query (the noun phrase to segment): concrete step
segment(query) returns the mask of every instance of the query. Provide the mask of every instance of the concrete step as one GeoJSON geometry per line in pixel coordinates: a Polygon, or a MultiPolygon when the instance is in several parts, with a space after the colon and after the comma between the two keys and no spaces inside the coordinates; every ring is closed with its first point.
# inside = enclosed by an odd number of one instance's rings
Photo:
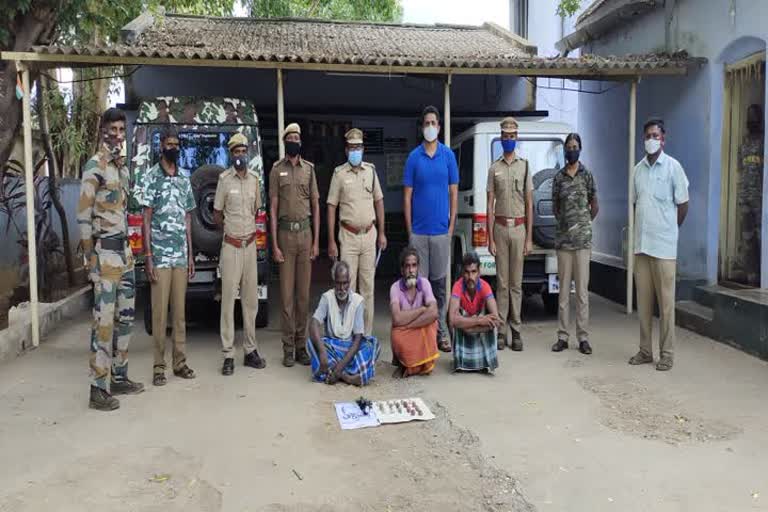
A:
{"type": "Polygon", "coordinates": [[[714,308],[715,306],[716,295],[718,291],[718,286],[698,286],[693,289],[693,300],[706,307],[710,308],[714,308]]]}
{"type": "Polygon", "coordinates": [[[694,301],[685,300],[676,302],[676,323],[680,326],[691,330],[699,334],[715,339],[717,339],[717,333],[715,332],[714,315],[714,309],[694,301]]]}

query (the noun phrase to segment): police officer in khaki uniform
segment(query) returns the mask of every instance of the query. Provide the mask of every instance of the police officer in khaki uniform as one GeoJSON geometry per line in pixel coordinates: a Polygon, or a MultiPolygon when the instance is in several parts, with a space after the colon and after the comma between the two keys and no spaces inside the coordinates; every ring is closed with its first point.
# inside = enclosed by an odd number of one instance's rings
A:
{"type": "Polygon", "coordinates": [[[319,254],[319,195],[313,164],[300,158],[301,144],[301,132],[298,124],[290,123],[283,134],[286,156],[274,164],[270,174],[269,190],[270,202],[270,218],[274,260],[280,264],[280,282],[282,319],[283,365],[290,368],[297,359],[302,365],[310,365],[310,358],[306,351],[307,327],[311,273],[311,262],[319,254]]]}
{"type": "Polygon", "coordinates": [[[341,246],[341,259],[350,266],[350,289],[354,292],[357,288],[365,300],[365,335],[371,337],[374,313],[374,284],[376,247],[383,251],[386,247],[387,241],[384,231],[384,212],[383,195],[374,164],[363,162],[363,132],[359,129],[353,128],[345,133],[347,162],[337,167],[332,177],[327,201],[328,207],[328,255],[334,260],[339,254],[335,235],[336,213],[338,207],[340,224],[339,239],[341,246]]]}
{"type": "MultiPolygon", "coordinates": [[[[532,232],[533,216],[532,211],[533,193],[532,179],[528,161],[517,156],[515,152],[518,132],[518,122],[512,117],[507,117],[501,121],[501,141],[503,149],[503,155],[491,165],[488,173],[487,190],[487,228],[489,239],[489,251],[495,256],[497,279],[497,298],[500,317],[503,323],[509,323],[511,328],[511,339],[510,346],[512,350],[520,351],[524,348],[520,332],[521,328],[522,281],[524,258],[532,249],[532,232]]],[[[500,329],[497,344],[499,349],[503,349],[506,343],[506,334],[500,329]]]]}
{"type": "Polygon", "coordinates": [[[258,292],[256,234],[256,217],[261,201],[258,177],[247,169],[248,140],[243,134],[235,133],[228,142],[232,166],[220,175],[214,201],[214,219],[219,226],[223,226],[224,232],[220,261],[222,288],[220,330],[224,359],[222,375],[232,375],[234,368],[234,302],[239,288],[245,335],[243,346],[245,354],[244,365],[259,369],[266,367],[266,361],[258,355],[255,333],[255,321],[258,310],[258,292]]]}

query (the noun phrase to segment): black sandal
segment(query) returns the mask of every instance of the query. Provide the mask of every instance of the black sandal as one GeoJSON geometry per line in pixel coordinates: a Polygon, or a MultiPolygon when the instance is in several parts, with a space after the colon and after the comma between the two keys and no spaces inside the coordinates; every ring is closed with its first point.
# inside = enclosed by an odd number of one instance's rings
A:
{"type": "Polygon", "coordinates": [[[194,371],[186,365],[183,366],[173,371],[175,376],[180,377],[184,379],[194,379],[196,376],[194,371]]]}
{"type": "Polygon", "coordinates": [[[167,381],[166,377],[164,373],[155,373],[153,377],[153,381],[152,381],[154,386],[162,386],[166,385],[167,381]]]}

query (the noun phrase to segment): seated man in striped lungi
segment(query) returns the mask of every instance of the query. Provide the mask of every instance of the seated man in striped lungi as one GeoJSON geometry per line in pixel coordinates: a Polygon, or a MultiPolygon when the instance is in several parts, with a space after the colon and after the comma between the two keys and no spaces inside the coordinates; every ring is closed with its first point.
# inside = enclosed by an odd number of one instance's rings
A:
{"type": "Polygon", "coordinates": [[[310,355],[312,376],[315,381],[334,384],[340,380],[348,384],[360,386],[368,384],[375,376],[375,364],[379,355],[380,349],[377,338],[364,336],[365,329],[364,318],[364,300],[362,296],[350,291],[350,270],[347,262],[339,261],[334,264],[332,271],[334,287],[323,294],[310,324],[310,337],[307,342],[307,349],[310,355]]]}
{"type": "Polygon", "coordinates": [[[496,338],[498,329],[501,325],[496,301],[490,285],[480,277],[480,262],[476,253],[471,252],[464,255],[462,262],[462,276],[453,286],[449,309],[449,322],[453,332],[452,340],[454,371],[486,371],[491,374],[498,367],[496,338]]]}

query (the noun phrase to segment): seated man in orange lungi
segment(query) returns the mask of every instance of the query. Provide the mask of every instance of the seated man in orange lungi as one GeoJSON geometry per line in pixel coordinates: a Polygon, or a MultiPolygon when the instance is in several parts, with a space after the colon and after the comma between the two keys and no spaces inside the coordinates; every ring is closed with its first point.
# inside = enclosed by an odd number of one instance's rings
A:
{"type": "Polygon", "coordinates": [[[406,247],[402,252],[400,257],[401,273],[402,277],[391,286],[390,293],[390,304],[392,316],[391,340],[393,355],[393,364],[399,366],[392,377],[398,378],[421,374],[426,375],[431,373],[439,356],[436,339],[437,335],[438,307],[430,283],[427,279],[418,276],[419,259],[418,252],[412,247],[406,247]]]}

